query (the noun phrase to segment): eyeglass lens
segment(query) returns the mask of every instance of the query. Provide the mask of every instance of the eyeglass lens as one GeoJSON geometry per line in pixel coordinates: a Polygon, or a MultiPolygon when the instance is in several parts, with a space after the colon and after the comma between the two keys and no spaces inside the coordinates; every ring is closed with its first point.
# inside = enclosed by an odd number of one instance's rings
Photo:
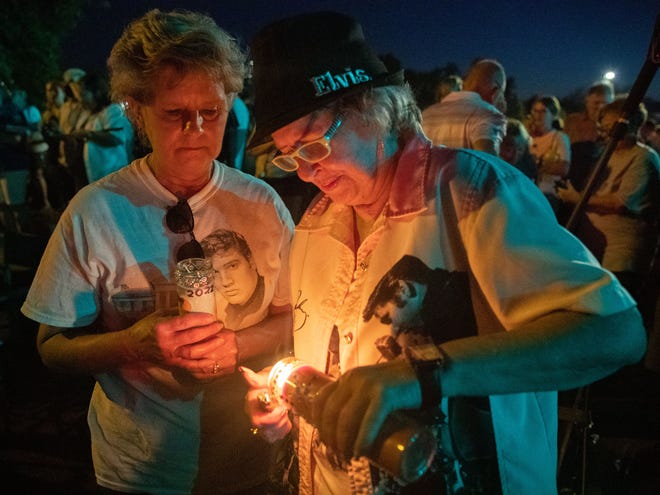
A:
{"type": "Polygon", "coordinates": [[[323,142],[315,141],[302,146],[298,151],[298,156],[305,160],[319,160],[325,158],[329,153],[329,146],[327,142],[323,142]]]}
{"type": "Polygon", "coordinates": [[[295,158],[298,157],[308,162],[314,162],[322,160],[329,156],[331,152],[330,142],[341,125],[343,121],[343,117],[340,113],[334,120],[331,125],[322,138],[303,144],[296,150],[290,153],[281,155],[277,155],[272,158],[272,163],[285,171],[295,171],[298,167],[298,163],[295,158]]]}
{"type": "Polygon", "coordinates": [[[286,171],[294,171],[299,167],[295,157],[298,157],[308,162],[314,162],[319,161],[325,158],[330,154],[331,150],[327,137],[324,137],[318,140],[306,143],[290,154],[275,156],[272,160],[275,165],[286,171]]]}
{"type": "Polygon", "coordinates": [[[195,239],[193,230],[194,228],[194,217],[191,209],[188,203],[185,199],[179,199],[176,205],[168,208],[165,217],[167,227],[174,233],[181,234],[190,234],[191,240],[179,247],[176,256],[177,262],[189,258],[204,258],[203,250],[199,242],[195,239]]]}

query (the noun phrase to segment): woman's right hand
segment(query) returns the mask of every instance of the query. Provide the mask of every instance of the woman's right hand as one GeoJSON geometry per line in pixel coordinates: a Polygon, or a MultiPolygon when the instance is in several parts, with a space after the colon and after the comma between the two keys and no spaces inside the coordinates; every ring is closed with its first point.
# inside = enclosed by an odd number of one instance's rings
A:
{"type": "Polygon", "coordinates": [[[248,368],[242,366],[238,369],[250,387],[245,399],[245,411],[251,419],[253,434],[260,436],[272,443],[285,437],[292,430],[292,425],[289,419],[287,409],[274,398],[270,397],[268,387],[268,375],[271,367],[267,368],[258,373],[248,368]]]}
{"type": "Polygon", "coordinates": [[[568,174],[570,163],[562,158],[556,151],[550,150],[542,158],[539,165],[539,171],[542,173],[564,177],[568,174]]]}

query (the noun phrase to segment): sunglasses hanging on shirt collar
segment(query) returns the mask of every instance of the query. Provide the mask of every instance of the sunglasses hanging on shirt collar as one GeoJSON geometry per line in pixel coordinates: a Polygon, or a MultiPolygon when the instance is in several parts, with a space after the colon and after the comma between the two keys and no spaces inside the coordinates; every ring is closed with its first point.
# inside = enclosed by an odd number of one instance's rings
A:
{"type": "Polygon", "coordinates": [[[193,230],[194,228],[194,217],[191,209],[186,199],[180,198],[175,206],[168,207],[165,217],[166,224],[170,231],[177,234],[190,234],[191,240],[181,245],[177,251],[176,258],[177,262],[190,258],[204,258],[204,252],[199,242],[195,239],[193,230]]]}

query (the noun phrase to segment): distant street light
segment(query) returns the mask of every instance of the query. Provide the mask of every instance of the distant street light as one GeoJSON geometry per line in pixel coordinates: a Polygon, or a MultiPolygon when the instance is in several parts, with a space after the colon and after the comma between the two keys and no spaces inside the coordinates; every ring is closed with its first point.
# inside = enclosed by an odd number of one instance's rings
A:
{"type": "Polygon", "coordinates": [[[616,73],[613,71],[608,71],[603,75],[604,79],[612,81],[616,77],[616,73]]]}

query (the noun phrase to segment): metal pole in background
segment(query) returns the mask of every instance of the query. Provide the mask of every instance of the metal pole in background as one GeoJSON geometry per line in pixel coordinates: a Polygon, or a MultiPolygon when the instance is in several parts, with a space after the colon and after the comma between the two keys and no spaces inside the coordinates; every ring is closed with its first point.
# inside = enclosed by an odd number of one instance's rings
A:
{"type": "MultiPolygon", "coordinates": [[[[581,215],[597,185],[599,176],[607,164],[619,141],[625,136],[630,116],[637,109],[645,94],[660,64],[660,13],[656,18],[654,30],[647,57],[628,95],[618,120],[610,134],[610,139],[606,148],[595,165],[578,201],[565,225],[568,230],[574,232],[578,225],[581,215]]],[[[589,390],[588,385],[578,389],[572,407],[568,408],[559,407],[560,417],[564,413],[567,424],[560,445],[558,460],[558,475],[561,469],[570,438],[576,426],[582,428],[580,479],[579,495],[586,495],[587,468],[586,455],[588,430],[592,427],[589,407],[589,390]]]]}
{"type": "Polygon", "coordinates": [[[630,116],[638,107],[644,97],[660,63],[660,13],[656,18],[654,30],[647,57],[627,97],[618,120],[611,132],[607,147],[599,158],[581,194],[580,200],[578,201],[565,225],[568,230],[574,231],[577,226],[580,216],[598,183],[598,177],[607,164],[618,143],[626,133],[630,116]]]}

